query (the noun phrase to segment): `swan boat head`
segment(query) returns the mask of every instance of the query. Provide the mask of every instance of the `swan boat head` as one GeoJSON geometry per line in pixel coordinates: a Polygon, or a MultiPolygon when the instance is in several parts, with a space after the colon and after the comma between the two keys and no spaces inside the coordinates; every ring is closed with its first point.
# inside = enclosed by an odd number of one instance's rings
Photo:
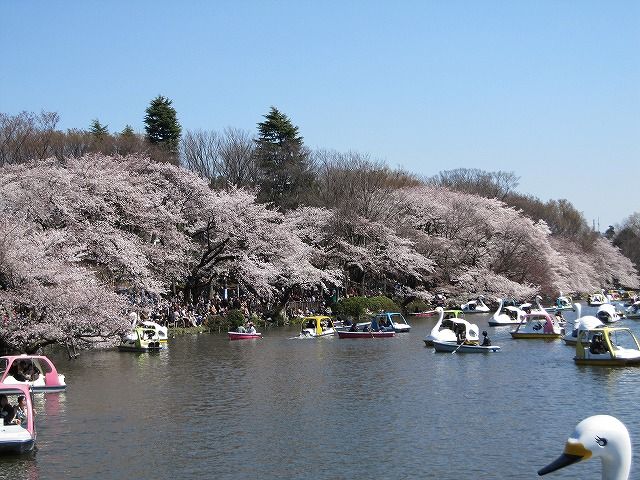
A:
{"type": "Polygon", "coordinates": [[[542,476],[577,462],[593,458],[600,458],[602,465],[602,480],[625,480],[629,478],[632,454],[630,437],[627,429],[624,424],[614,417],[607,415],[596,415],[587,418],[579,423],[565,445],[563,454],[553,462],[538,471],[538,475],[542,476]]]}

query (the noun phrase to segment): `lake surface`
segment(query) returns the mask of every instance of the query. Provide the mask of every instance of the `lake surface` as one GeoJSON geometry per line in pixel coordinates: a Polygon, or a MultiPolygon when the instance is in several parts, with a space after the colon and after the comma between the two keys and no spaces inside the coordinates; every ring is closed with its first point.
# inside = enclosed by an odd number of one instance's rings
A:
{"type": "MultiPolygon", "coordinates": [[[[484,355],[435,353],[422,342],[436,319],[409,319],[413,331],[390,338],[358,340],[332,338],[289,340],[296,330],[283,328],[269,329],[262,340],[231,342],[223,335],[203,334],[170,338],[169,349],[158,354],[141,354],[110,351],[83,352],[79,359],[70,361],[64,356],[53,357],[59,370],[67,375],[67,393],[36,395],[38,439],[36,453],[23,457],[0,457],[0,478],[15,479],[207,479],[365,479],[380,478],[403,479],[534,479],[537,471],[558,456],[577,422],[590,415],[606,412],[624,421],[636,444],[631,478],[639,478],[640,413],[636,402],[640,387],[640,368],[577,367],[572,361],[574,350],[558,341],[514,340],[509,337],[510,327],[487,328],[487,314],[466,317],[488,331],[493,343],[502,346],[502,352],[484,355]]],[[[565,468],[545,478],[600,478],[600,462],[593,460],[565,468]]],[[[626,320],[617,324],[640,332],[638,321],[626,320]]],[[[582,314],[593,314],[596,310],[587,307],[582,314]]],[[[573,312],[565,312],[566,319],[574,319],[573,312]]]]}

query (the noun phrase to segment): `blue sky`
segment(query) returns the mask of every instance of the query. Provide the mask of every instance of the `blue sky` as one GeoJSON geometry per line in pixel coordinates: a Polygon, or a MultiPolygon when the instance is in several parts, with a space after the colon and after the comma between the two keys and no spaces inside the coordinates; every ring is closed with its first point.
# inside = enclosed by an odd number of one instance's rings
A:
{"type": "Polygon", "coordinates": [[[220,129],[230,126],[253,130],[272,104],[286,113],[299,128],[309,147],[360,151],[424,176],[459,167],[514,171],[522,178],[519,190],[545,199],[566,197],[590,220],[599,218],[602,230],[640,208],[640,190],[637,186],[640,147],[640,2],[634,1],[349,1],[114,1],[33,1],[5,0],[0,3],[0,40],[4,48],[0,66],[0,112],[58,111],[62,128],[87,128],[94,117],[118,132],[127,124],[142,132],[144,111],[151,99],[160,93],[172,99],[184,129],[220,129]]]}

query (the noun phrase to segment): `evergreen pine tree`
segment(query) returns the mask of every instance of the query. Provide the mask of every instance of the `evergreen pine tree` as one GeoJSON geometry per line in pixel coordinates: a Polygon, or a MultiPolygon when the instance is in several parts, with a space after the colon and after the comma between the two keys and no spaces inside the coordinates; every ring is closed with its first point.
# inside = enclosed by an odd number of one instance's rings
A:
{"type": "Polygon", "coordinates": [[[123,137],[132,137],[136,134],[135,133],[133,129],[130,125],[127,124],[124,128],[120,134],[123,137]]]}
{"type": "Polygon", "coordinates": [[[259,200],[263,202],[269,202],[284,210],[295,208],[299,205],[313,184],[313,177],[309,168],[309,154],[303,143],[303,139],[299,132],[298,127],[294,126],[289,118],[275,107],[271,107],[270,111],[264,116],[265,120],[257,124],[259,135],[256,141],[256,160],[261,172],[259,200]]]}
{"type": "Polygon", "coordinates": [[[146,110],[146,114],[144,120],[147,140],[152,144],[157,145],[171,153],[177,153],[181,134],[181,127],[177,119],[176,111],[172,106],[172,101],[160,95],[152,100],[149,106],[146,110]]]}
{"type": "Polygon", "coordinates": [[[108,125],[102,125],[98,119],[93,119],[89,131],[93,136],[100,140],[101,140],[109,134],[108,129],[108,125]]]}

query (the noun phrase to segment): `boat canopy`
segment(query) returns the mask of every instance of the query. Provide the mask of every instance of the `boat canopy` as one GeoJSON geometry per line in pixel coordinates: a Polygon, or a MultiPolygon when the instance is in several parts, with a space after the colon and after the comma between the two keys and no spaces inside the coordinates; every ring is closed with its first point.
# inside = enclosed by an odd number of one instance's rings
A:
{"type": "Polygon", "coordinates": [[[637,357],[640,353],[640,344],[635,336],[629,328],[620,327],[616,328],[603,326],[602,327],[581,331],[579,331],[576,349],[576,358],[581,359],[592,357],[595,355],[608,355],[613,359],[619,358],[624,359],[632,356],[637,357]]]}
{"type": "Polygon", "coordinates": [[[325,329],[329,328],[333,328],[333,322],[330,316],[311,316],[303,318],[302,329],[315,329],[316,334],[320,335],[325,329]]]}

